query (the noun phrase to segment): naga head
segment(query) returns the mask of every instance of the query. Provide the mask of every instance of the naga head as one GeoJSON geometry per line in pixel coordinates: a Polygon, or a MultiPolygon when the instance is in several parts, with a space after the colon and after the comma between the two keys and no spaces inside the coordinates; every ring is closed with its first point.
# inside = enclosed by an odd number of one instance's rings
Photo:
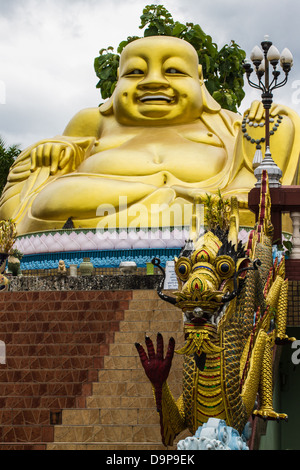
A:
{"type": "MultiPolygon", "coordinates": [[[[236,198],[231,199],[231,214],[229,228],[225,231],[218,228],[208,231],[195,241],[189,240],[182,250],[178,258],[175,258],[175,271],[180,289],[175,293],[176,297],[167,296],[158,290],[160,297],[183,310],[185,326],[191,325],[192,327],[207,325],[218,327],[221,320],[223,325],[226,320],[226,315],[230,302],[238,296],[242,288],[248,269],[257,269],[258,260],[254,262],[248,257],[242,242],[238,240],[238,206],[236,198]]],[[[159,267],[159,260],[152,260],[154,264],[159,267]]]]}
{"type": "Polygon", "coordinates": [[[235,247],[225,234],[221,235],[208,231],[197,242],[195,248],[189,256],[183,255],[179,256],[175,261],[175,270],[179,283],[180,289],[176,294],[176,306],[183,310],[185,323],[197,324],[210,323],[217,326],[224,315],[229,302],[235,298],[241,290],[246,273],[249,268],[250,260],[246,257],[244,249],[240,241],[235,247]]]}

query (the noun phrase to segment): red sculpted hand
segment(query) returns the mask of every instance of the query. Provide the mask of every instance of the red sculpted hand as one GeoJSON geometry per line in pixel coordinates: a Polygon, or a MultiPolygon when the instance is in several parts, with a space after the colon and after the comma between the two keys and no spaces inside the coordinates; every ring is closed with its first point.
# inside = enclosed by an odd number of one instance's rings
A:
{"type": "Polygon", "coordinates": [[[170,338],[166,356],[164,359],[164,344],[162,335],[158,332],[157,337],[157,354],[155,351],[152,340],[147,335],[145,340],[147,348],[148,357],[142,345],[138,343],[135,344],[143,367],[148,378],[151,382],[155,389],[156,401],[158,411],[161,411],[161,406],[162,384],[166,381],[169,374],[174,354],[175,344],[174,338],[170,338]]]}

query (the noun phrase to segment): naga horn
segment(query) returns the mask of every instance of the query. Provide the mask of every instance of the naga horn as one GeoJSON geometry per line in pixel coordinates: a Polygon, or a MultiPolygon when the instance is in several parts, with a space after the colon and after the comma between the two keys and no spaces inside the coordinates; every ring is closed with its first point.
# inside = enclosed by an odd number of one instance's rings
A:
{"type": "Polygon", "coordinates": [[[174,305],[177,303],[176,298],[169,296],[163,293],[162,294],[163,285],[164,287],[165,278],[166,276],[165,271],[160,264],[161,262],[159,258],[153,258],[152,261],[151,261],[154,266],[159,268],[163,275],[163,277],[158,286],[157,291],[158,294],[161,299],[174,305]]]}

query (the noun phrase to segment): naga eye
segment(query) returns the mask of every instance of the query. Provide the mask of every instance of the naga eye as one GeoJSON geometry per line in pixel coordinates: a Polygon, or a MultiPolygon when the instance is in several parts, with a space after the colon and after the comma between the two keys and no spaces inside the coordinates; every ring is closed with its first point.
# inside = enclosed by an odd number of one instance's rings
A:
{"type": "Polygon", "coordinates": [[[191,264],[189,259],[185,257],[180,257],[175,264],[175,272],[181,281],[186,281],[188,278],[190,274],[191,270],[191,264]]]}
{"type": "Polygon", "coordinates": [[[233,276],[235,272],[235,264],[233,260],[230,256],[219,256],[215,261],[215,268],[219,276],[223,278],[229,278],[233,276]]]}
{"type": "Polygon", "coordinates": [[[230,269],[230,268],[229,264],[225,263],[223,263],[220,267],[220,271],[225,274],[227,274],[230,269]]]}

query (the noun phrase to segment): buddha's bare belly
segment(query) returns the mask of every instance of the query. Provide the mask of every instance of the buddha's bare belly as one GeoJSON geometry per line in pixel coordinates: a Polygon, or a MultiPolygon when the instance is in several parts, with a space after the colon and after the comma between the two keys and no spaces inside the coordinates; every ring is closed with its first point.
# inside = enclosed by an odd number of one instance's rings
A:
{"type": "Polygon", "coordinates": [[[156,174],[166,172],[172,175],[177,179],[189,183],[201,182],[208,179],[218,174],[224,167],[226,160],[226,154],[223,147],[193,142],[185,140],[184,144],[175,140],[174,145],[169,145],[149,143],[144,142],[144,145],[123,145],[116,149],[104,150],[93,155],[86,159],[77,169],[78,173],[135,177],[147,176],[156,174]]]}
{"type": "Polygon", "coordinates": [[[216,142],[212,145],[191,141],[173,133],[171,142],[168,134],[168,142],[164,142],[163,135],[155,135],[155,129],[152,136],[143,135],[147,138],[135,137],[112,149],[103,148],[99,151],[90,156],[77,168],[76,172],[62,176],[47,185],[37,196],[32,205],[32,213],[34,217],[48,219],[63,220],[71,215],[80,219],[95,217],[100,204],[111,204],[118,209],[120,201],[120,196],[126,196],[129,205],[153,196],[150,202],[168,204],[176,198],[175,186],[187,186],[201,183],[223,171],[226,160],[226,153],[220,142],[216,142]]]}

